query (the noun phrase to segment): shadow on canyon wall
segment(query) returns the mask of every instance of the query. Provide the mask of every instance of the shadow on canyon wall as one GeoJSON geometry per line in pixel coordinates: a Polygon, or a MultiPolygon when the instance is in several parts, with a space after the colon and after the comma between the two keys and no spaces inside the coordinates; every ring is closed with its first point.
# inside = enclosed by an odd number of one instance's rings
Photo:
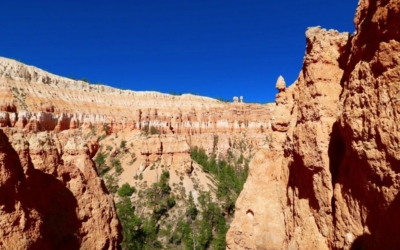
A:
{"type": "MultiPolygon", "coordinates": [[[[76,213],[77,201],[69,189],[59,180],[54,176],[43,172],[34,168],[28,153],[26,151],[24,156],[20,158],[18,154],[13,148],[4,132],[0,129],[0,154],[3,153],[4,166],[1,166],[0,172],[3,176],[0,180],[0,205],[3,205],[3,213],[21,213],[25,219],[23,233],[29,242],[29,234],[25,232],[38,227],[39,231],[34,234],[40,233],[40,238],[30,243],[29,249],[79,249],[81,240],[80,242],[78,231],[81,225],[76,213]],[[23,167],[27,168],[25,176],[23,167]],[[21,206],[15,206],[19,201],[21,206]],[[23,211],[16,211],[18,209],[23,211]]],[[[12,226],[20,230],[21,221],[15,221],[12,226]]]]}
{"type": "Polygon", "coordinates": [[[384,249],[399,249],[400,245],[400,232],[399,228],[400,224],[400,195],[397,195],[384,213],[379,217],[377,222],[372,222],[367,219],[367,225],[371,233],[372,234],[365,234],[358,237],[353,243],[351,250],[361,250],[384,249]]]}

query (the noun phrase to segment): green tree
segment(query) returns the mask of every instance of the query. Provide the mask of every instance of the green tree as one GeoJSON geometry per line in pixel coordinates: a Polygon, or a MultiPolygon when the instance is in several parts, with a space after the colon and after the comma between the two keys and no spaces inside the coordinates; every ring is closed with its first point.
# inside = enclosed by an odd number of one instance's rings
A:
{"type": "Polygon", "coordinates": [[[99,176],[105,176],[103,175],[109,171],[109,166],[108,168],[105,164],[105,162],[107,155],[101,152],[99,152],[96,156],[94,160],[99,176]]]}
{"type": "Polygon", "coordinates": [[[147,218],[144,222],[143,230],[145,235],[145,248],[143,249],[152,249],[162,249],[162,245],[160,241],[157,238],[158,232],[158,228],[156,220],[155,221],[154,217],[147,218]]]}
{"type": "Polygon", "coordinates": [[[115,179],[114,175],[106,175],[105,178],[105,184],[107,188],[110,193],[115,194],[117,192],[118,188],[118,182],[116,178],[115,179]]]}
{"type": "Polygon", "coordinates": [[[83,77],[82,80],[84,82],[89,83],[91,82],[87,80],[86,77],[83,77]]]}
{"type": "Polygon", "coordinates": [[[150,134],[153,135],[157,134],[161,134],[161,133],[158,129],[153,126],[151,126],[150,129],[150,134]]]}
{"type": "Polygon", "coordinates": [[[197,216],[198,212],[192,193],[193,192],[189,192],[188,204],[188,208],[186,214],[188,216],[189,220],[195,220],[197,216]]]}
{"type": "MultiPolygon", "coordinates": [[[[195,225],[191,225],[191,230],[192,239],[187,236],[184,239],[186,246],[193,248],[205,249],[211,246],[215,249],[226,249],[225,237],[228,227],[225,216],[229,217],[233,214],[236,200],[243,187],[248,175],[248,167],[249,159],[246,159],[242,154],[236,162],[238,164],[244,165],[243,169],[235,170],[236,168],[224,160],[218,159],[213,152],[209,157],[203,148],[194,147],[190,150],[192,159],[202,166],[203,170],[215,176],[217,180],[217,192],[218,204],[212,201],[209,194],[205,193],[201,193],[198,199],[200,206],[201,216],[202,220],[195,225]]],[[[190,215],[195,213],[190,210],[194,207],[189,205],[187,213],[190,215]]],[[[228,159],[234,159],[232,152],[228,152],[228,159]]],[[[241,148],[245,147],[244,141],[241,141],[241,148]]],[[[193,199],[189,196],[189,200],[193,199]]]]}
{"type": "Polygon", "coordinates": [[[172,195],[168,197],[167,202],[168,208],[170,209],[174,207],[176,203],[175,198],[176,197],[172,195]]]}
{"type": "Polygon", "coordinates": [[[127,148],[126,147],[127,140],[126,142],[126,140],[122,140],[120,144],[120,148],[123,149],[127,148]]]}
{"type": "Polygon", "coordinates": [[[136,191],[134,187],[132,187],[127,183],[126,183],[122,185],[121,188],[118,189],[118,195],[122,197],[129,197],[136,191]]]}
{"type": "Polygon", "coordinates": [[[123,240],[121,243],[122,249],[126,250],[130,250],[143,249],[145,243],[146,235],[141,226],[143,221],[135,215],[135,211],[133,207],[129,198],[125,196],[121,198],[121,200],[116,204],[118,217],[122,225],[122,230],[123,240]]]}
{"type": "Polygon", "coordinates": [[[116,160],[113,160],[112,165],[112,167],[115,167],[115,173],[118,175],[122,173],[123,171],[123,167],[122,169],[121,163],[118,159],[114,159],[116,160]]]}

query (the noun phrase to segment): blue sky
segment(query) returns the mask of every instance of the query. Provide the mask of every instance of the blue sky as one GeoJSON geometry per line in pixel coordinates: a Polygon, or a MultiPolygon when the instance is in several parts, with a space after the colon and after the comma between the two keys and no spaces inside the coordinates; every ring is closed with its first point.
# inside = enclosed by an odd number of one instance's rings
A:
{"type": "Polygon", "coordinates": [[[14,0],[2,1],[0,11],[0,56],[17,59],[59,75],[80,78],[84,77],[93,82],[99,82],[116,87],[137,90],[153,90],[166,93],[173,92],[192,93],[231,100],[233,96],[244,96],[245,102],[270,102],[274,100],[276,92],[275,83],[278,76],[283,75],[288,85],[295,81],[300,71],[305,50],[305,32],[307,27],[316,26],[350,32],[354,31],[353,19],[358,0],[305,0],[301,1],[285,0],[274,1],[260,0],[155,0],[106,1],[46,0],[31,1],[14,0]]]}

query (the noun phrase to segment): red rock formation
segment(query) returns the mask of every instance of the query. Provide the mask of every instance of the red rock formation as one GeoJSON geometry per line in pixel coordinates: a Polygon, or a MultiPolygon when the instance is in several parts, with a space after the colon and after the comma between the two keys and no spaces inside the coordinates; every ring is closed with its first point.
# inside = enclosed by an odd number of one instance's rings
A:
{"type": "Polygon", "coordinates": [[[89,150],[84,142],[77,142],[72,138],[67,142],[60,155],[50,134],[45,132],[31,135],[12,129],[0,130],[0,249],[117,249],[120,241],[120,226],[113,203],[112,198],[107,192],[96,172],[95,167],[89,156],[89,150]]]}
{"type": "Polygon", "coordinates": [[[350,241],[355,240],[353,246],[375,249],[396,249],[400,244],[397,225],[400,221],[400,204],[398,195],[399,189],[400,165],[400,149],[399,145],[400,137],[400,73],[400,28],[398,24],[400,19],[400,1],[388,0],[386,1],[360,1],[355,20],[357,32],[352,40],[349,60],[342,80],[344,89],[341,99],[343,103],[343,111],[340,118],[340,131],[346,147],[345,155],[338,171],[335,188],[335,211],[336,227],[341,230],[335,233],[335,246],[347,245],[350,241]]]}
{"type": "Polygon", "coordinates": [[[272,132],[269,148],[260,150],[251,161],[250,175],[237,202],[235,217],[227,236],[228,249],[396,249],[400,244],[397,226],[400,216],[400,204],[398,197],[400,164],[399,135],[400,51],[400,27],[397,20],[400,20],[400,0],[377,1],[360,1],[355,20],[356,33],[347,40],[348,35],[314,28],[307,30],[307,49],[302,71],[297,81],[288,90],[283,87],[281,79],[278,85],[280,92],[277,96],[277,105],[272,116],[272,132]]]}

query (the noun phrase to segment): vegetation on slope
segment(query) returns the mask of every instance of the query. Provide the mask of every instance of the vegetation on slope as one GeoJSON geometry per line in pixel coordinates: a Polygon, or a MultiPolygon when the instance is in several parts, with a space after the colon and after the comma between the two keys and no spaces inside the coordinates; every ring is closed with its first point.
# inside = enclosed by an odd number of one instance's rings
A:
{"type": "MultiPolygon", "coordinates": [[[[203,148],[193,147],[191,151],[191,158],[202,167],[196,166],[197,171],[205,172],[213,184],[209,192],[203,192],[197,176],[199,172],[195,172],[189,177],[194,185],[193,193],[186,190],[182,180],[188,178],[177,173],[179,183],[169,182],[170,176],[169,167],[157,162],[148,167],[147,171],[162,171],[157,175],[157,181],[149,186],[146,181],[142,179],[142,174],[134,176],[135,182],[135,188],[126,183],[119,188],[118,180],[123,169],[122,164],[132,165],[125,159],[132,155],[131,151],[133,144],[122,140],[114,143],[115,147],[107,146],[98,152],[94,158],[99,174],[103,178],[107,188],[114,196],[116,202],[118,215],[123,227],[123,241],[121,245],[122,249],[137,249],[141,250],[154,249],[226,249],[225,236],[234,213],[234,205],[247,177],[249,160],[244,157],[245,153],[250,148],[243,140],[233,143],[232,149],[235,153],[230,152],[224,156],[214,154],[208,155],[203,148]]],[[[214,150],[218,142],[217,135],[214,139],[214,150]]],[[[132,156],[132,160],[136,160],[136,156],[132,156]]],[[[148,134],[152,129],[148,128],[148,134]]]]}

